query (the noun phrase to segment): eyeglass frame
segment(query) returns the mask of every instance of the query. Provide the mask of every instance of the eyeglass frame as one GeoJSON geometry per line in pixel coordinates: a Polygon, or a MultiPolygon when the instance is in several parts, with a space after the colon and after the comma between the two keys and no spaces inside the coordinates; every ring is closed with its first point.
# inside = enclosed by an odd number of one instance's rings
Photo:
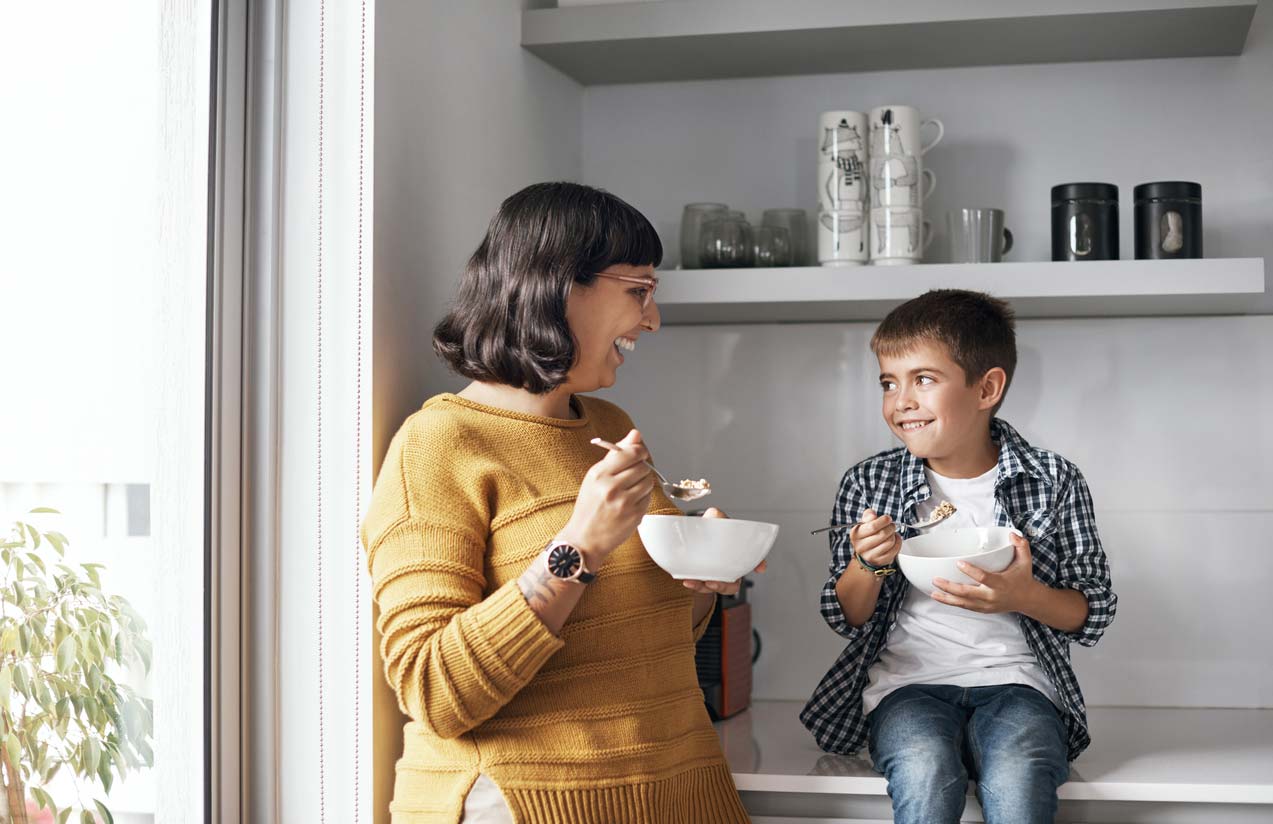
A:
{"type": "Polygon", "coordinates": [[[645,278],[633,276],[622,275],[606,272],[595,272],[593,274],[599,277],[603,277],[645,285],[649,288],[642,305],[643,310],[647,309],[652,302],[659,283],[659,278],[645,278]]]}

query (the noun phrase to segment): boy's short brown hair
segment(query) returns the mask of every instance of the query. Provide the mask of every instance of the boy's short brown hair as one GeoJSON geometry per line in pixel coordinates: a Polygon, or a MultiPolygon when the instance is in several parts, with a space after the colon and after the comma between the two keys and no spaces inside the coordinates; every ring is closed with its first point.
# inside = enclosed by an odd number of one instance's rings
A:
{"type": "MultiPolygon", "coordinates": [[[[1004,397],[1011,383],[1017,360],[1014,313],[1007,302],[984,293],[957,289],[936,289],[906,302],[891,311],[877,328],[870,342],[871,349],[877,356],[903,354],[922,341],[937,342],[945,347],[951,359],[964,370],[966,383],[969,387],[993,368],[1000,367],[1006,374],[1004,397]]],[[[991,413],[996,412],[1002,403],[1002,397],[991,413]]]]}

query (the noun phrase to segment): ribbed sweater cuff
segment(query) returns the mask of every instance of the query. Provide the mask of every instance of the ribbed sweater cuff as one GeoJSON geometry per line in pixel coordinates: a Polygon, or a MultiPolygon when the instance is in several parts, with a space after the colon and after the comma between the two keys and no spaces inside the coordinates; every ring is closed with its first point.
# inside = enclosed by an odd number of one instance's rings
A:
{"type": "Polygon", "coordinates": [[[496,664],[496,667],[482,667],[493,675],[500,673],[511,682],[502,685],[516,691],[526,684],[564,643],[550,631],[528,604],[515,578],[468,610],[464,620],[475,629],[481,641],[473,651],[483,664],[496,664]]]}

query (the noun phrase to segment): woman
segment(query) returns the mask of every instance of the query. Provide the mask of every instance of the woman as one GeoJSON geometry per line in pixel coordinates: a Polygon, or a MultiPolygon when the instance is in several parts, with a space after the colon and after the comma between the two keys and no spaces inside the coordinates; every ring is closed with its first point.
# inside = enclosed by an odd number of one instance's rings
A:
{"type": "Polygon", "coordinates": [[[654,229],[640,213],[613,195],[575,183],[533,184],[504,201],[468,265],[453,310],[435,329],[434,349],[455,371],[473,381],[459,393],[435,396],[405,422],[389,447],[362,532],[378,604],[386,675],[408,716],[391,809],[395,822],[741,822],[747,820],[702,701],[693,661],[695,640],[705,631],[717,592],[737,592],[736,583],[676,582],[649,559],[635,530],[645,513],[677,514],[644,465],[650,455],[627,415],[611,403],[577,394],[612,385],[626,352],[660,325],[654,294],[662,248],[654,229]],[[618,443],[614,452],[595,445],[595,438],[618,443]]]}

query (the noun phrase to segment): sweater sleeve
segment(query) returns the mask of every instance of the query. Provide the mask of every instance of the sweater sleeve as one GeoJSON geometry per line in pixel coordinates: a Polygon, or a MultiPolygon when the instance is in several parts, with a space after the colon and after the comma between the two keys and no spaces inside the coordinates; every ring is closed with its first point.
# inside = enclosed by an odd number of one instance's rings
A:
{"type": "Polygon", "coordinates": [[[451,463],[444,460],[413,460],[400,435],[386,457],[363,529],[374,598],[380,609],[378,621],[385,674],[403,712],[442,738],[454,738],[467,732],[495,714],[523,688],[564,642],[552,634],[528,605],[515,579],[485,595],[485,541],[478,536],[482,513],[463,493],[455,493],[431,507],[416,487],[457,490],[433,475],[451,463]]]}
{"type": "Polygon", "coordinates": [[[1117,608],[1117,596],[1113,590],[1109,565],[1096,526],[1093,501],[1084,477],[1076,468],[1074,477],[1058,506],[1058,543],[1060,555],[1059,585],[1081,592],[1088,601],[1088,615],[1082,627],[1073,633],[1063,633],[1068,639],[1088,647],[1096,645],[1113,621],[1117,608]]]}

